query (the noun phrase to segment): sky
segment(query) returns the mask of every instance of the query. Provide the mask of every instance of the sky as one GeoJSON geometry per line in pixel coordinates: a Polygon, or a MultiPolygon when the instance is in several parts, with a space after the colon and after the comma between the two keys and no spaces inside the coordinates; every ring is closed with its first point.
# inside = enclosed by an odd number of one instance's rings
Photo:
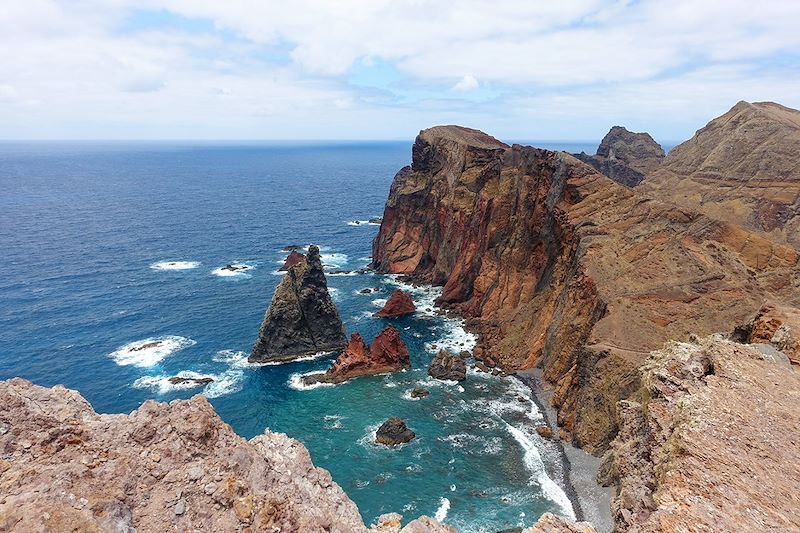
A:
{"type": "Polygon", "coordinates": [[[800,1],[796,0],[547,0],[329,0],[0,0],[0,139],[412,139],[419,130],[437,124],[458,124],[477,128],[503,139],[552,140],[599,140],[612,125],[623,125],[634,131],[647,131],[662,142],[681,141],[740,100],[776,102],[800,108],[800,1]]]}

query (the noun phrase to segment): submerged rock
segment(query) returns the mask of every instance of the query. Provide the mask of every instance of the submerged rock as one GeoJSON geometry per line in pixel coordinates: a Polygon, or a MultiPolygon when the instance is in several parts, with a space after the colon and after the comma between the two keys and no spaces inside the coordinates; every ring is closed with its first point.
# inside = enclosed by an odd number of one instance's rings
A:
{"type": "Polygon", "coordinates": [[[457,356],[451,354],[445,350],[441,350],[434,358],[431,363],[428,370],[428,374],[435,379],[453,381],[462,381],[466,379],[466,365],[463,359],[457,356]]]}
{"type": "Polygon", "coordinates": [[[383,318],[392,318],[411,314],[415,312],[416,308],[411,295],[404,291],[397,289],[391,295],[382,309],[375,314],[376,317],[383,318]]]}
{"type": "Polygon", "coordinates": [[[175,376],[169,378],[168,382],[174,385],[191,384],[197,386],[206,385],[215,381],[213,378],[207,377],[198,378],[186,377],[175,376]]]}
{"type": "Polygon", "coordinates": [[[311,245],[305,260],[291,267],[276,289],[259,331],[259,335],[248,361],[252,362],[289,361],[304,356],[322,352],[337,351],[343,349],[347,343],[344,328],[337,309],[330,297],[317,246],[311,245]]]}
{"type": "Polygon", "coordinates": [[[376,432],[376,443],[383,444],[389,446],[393,446],[409,442],[416,437],[415,433],[407,427],[405,421],[398,417],[392,417],[382,424],[376,432]]]}
{"type": "Polygon", "coordinates": [[[371,346],[367,346],[360,334],[352,333],[350,342],[345,350],[325,373],[307,375],[303,377],[303,382],[307,385],[318,383],[340,383],[357,377],[387,373],[410,368],[410,359],[408,349],[395,328],[388,326],[374,339],[371,346]]]}
{"type": "Polygon", "coordinates": [[[292,267],[300,263],[305,261],[305,255],[295,250],[294,250],[289,253],[284,263],[278,271],[288,271],[292,267]]]}

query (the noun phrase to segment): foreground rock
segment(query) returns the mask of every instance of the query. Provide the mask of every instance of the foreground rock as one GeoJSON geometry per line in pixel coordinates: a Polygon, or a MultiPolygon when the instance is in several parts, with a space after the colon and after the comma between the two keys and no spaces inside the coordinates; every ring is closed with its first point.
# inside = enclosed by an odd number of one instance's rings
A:
{"type": "Polygon", "coordinates": [[[288,271],[292,267],[300,263],[305,261],[305,255],[295,250],[292,250],[287,257],[284,263],[278,271],[288,271]]]}
{"type": "Polygon", "coordinates": [[[642,388],[636,398],[621,402],[619,435],[612,445],[610,480],[618,484],[619,492],[612,505],[618,531],[653,532],[678,531],[800,531],[800,507],[796,499],[800,490],[800,447],[796,444],[800,423],[800,373],[770,361],[752,347],[724,340],[721,336],[711,336],[694,343],[673,343],[663,350],[655,351],[642,370],[642,388]]]}
{"type": "Polygon", "coordinates": [[[574,154],[576,158],[589,164],[602,173],[613,180],[628,187],[633,187],[640,184],[646,175],[656,170],[665,158],[665,153],[661,146],[647,133],[634,133],[621,126],[614,126],[602,140],[595,155],[589,155],[584,153],[574,154]]]}
{"type": "Polygon", "coordinates": [[[435,379],[450,381],[462,381],[466,379],[466,366],[465,361],[461,358],[451,354],[445,350],[441,350],[433,359],[428,369],[428,374],[435,379]]]}
{"type": "Polygon", "coordinates": [[[413,314],[416,310],[416,308],[411,295],[404,291],[397,289],[391,295],[382,309],[375,314],[376,317],[383,318],[393,318],[413,314]]]}
{"type": "Polygon", "coordinates": [[[532,527],[522,530],[522,533],[596,533],[595,528],[587,522],[574,522],[557,516],[550,513],[544,513],[532,527]]]}
{"type": "Polygon", "coordinates": [[[376,432],[376,443],[383,444],[389,446],[395,446],[400,444],[409,442],[415,438],[415,433],[407,427],[405,421],[398,417],[392,417],[382,424],[376,432]]]}
{"type": "Polygon", "coordinates": [[[661,198],[666,198],[685,207],[701,211],[715,218],[735,223],[765,233],[775,240],[788,243],[800,249],[800,166],[797,159],[800,148],[800,111],[770,102],[749,103],[741,101],[725,114],[713,120],[697,132],[693,138],[674,148],[666,158],[662,167],[647,178],[642,186],[661,198]]]}
{"type": "Polygon", "coordinates": [[[322,352],[338,351],[344,348],[347,342],[343,325],[337,309],[330,297],[317,246],[311,245],[305,260],[291,267],[276,289],[260,329],[258,337],[248,361],[256,362],[290,361],[297,358],[322,352]]]}
{"type": "Polygon", "coordinates": [[[318,383],[340,383],[358,377],[370,375],[383,374],[411,368],[408,349],[397,330],[391,326],[387,326],[373,341],[372,346],[367,346],[360,334],[352,333],[350,342],[345,350],[325,373],[308,375],[303,377],[303,382],[307,385],[318,383]]]}
{"type": "Polygon", "coordinates": [[[796,282],[799,254],[791,247],[777,244],[752,231],[654,198],[616,183],[567,154],[514,145],[510,147],[479,131],[450,126],[421,131],[413,148],[413,163],[395,176],[386,205],[382,225],[373,245],[373,266],[380,272],[403,274],[415,281],[444,285],[439,304],[464,314],[470,327],[482,335],[473,355],[506,371],[541,366],[544,380],[554,387],[553,401],[558,410],[558,421],[567,437],[594,454],[604,453],[617,430],[617,403],[639,389],[639,367],[649,354],[670,339],[687,339],[690,333],[710,334],[750,320],[767,296],[780,305],[800,303],[800,287],[796,282]]]}

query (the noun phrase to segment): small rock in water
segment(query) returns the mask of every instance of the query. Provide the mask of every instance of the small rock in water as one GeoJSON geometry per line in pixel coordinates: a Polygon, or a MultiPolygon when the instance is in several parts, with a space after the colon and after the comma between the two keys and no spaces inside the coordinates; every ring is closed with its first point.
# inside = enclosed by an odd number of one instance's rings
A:
{"type": "Polygon", "coordinates": [[[389,446],[394,446],[400,444],[409,442],[416,437],[415,433],[407,427],[405,421],[398,417],[392,417],[382,424],[376,432],[376,443],[383,444],[389,446]]]}
{"type": "Polygon", "coordinates": [[[432,361],[428,370],[428,374],[432,377],[439,380],[462,381],[466,379],[466,366],[464,360],[447,352],[442,349],[432,361]]]}
{"type": "Polygon", "coordinates": [[[413,398],[421,398],[426,397],[430,394],[428,390],[424,388],[420,387],[413,389],[409,395],[413,398]]]}
{"type": "Polygon", "coordinates": [[[213,382],[215,379],[208,377],[196,378],[175,376],[168,379],[168,382],[174,385],[193,384],[197,386],[206,385],[213,382]]]}

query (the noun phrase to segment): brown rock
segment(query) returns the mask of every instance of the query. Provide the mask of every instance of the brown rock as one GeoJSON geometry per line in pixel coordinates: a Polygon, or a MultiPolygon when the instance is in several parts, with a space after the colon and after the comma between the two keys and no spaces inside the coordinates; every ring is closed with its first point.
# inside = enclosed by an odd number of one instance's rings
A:
{"type": "Polygon", "coordinates": [[[187,377],[174,376],[169,378],[168,382],[175,385],[190,384],[194,386],[200,386],[208,384],[213,382],[215,379],[208,377],[197,378],[187,377]]]}
{"type": "Polygon", "coordinates": [[[790,444],[800,429],[800,412],[797,408],[797,399],[800,395],[800,373],[771,362],[752,347],[724,340],[721,336],[711,336],[692,343],[671,343],[667,348],[654,352],[642,369],[642,388],[637,396],[644,401],[623,401],[619,407],[620,433],[612,444],[613,465],[610,469],[619,487],[612,506],[618,530],[650,533],[670,531],[800,531],[800,509],[795,496],[800,490],[800,447],[790,444]]]}
{"type": "Polygon", "coordinates": [[[602,140],[595,155],[591,156],[584,153],[574,154],[576,158],[591,165],[597,170],[618,183],[631,187],[639,185],[647,174],[657,169],[665,157],[664,149],[647,133],[634,133],[621,126],[614,126],[602,140]]]}
{"type": "Polygon", "coordinates": [[[413,398],[423,398],[429,396],[430,392],[427,389],[419,387],[413,389],[409,395],[413,398]]]}
{"type": "Polygon", "coordinates": [[[772,304],[765,304],[750,321],[735,328],[731,336],[732,340],[742,343],[753,344],[768,344],[785,354],[793,365],[800,365],[800,309],[772,304]]]}
{"type": "Polygon", "coordinates": [[[383,318],[392,318],[411,314],[415,312],[416,308],[410,294],[397,288],[391,295],[382,309],[375,314],[376,317],[383,318]]]}
{"type": "Polygon", "coordinates": [[[428,369],[428,374],[435,379],[451,381],[462,381],[466,379],[466,365],[463,359],[457,356],[451,354],[445,350],[441,350],[433,359],[428,369]]]}
{"type": "Polygon", "coordinates": [[[391,326],[387,326],[374,340],[371,347],[367,346],[359,333],[353,333],[346,349],[325,373],[307,375],[302,378],[305,384],[323,383],[340,383],[357,377],[387,373],[410,368],[410,359],[408,350],[398,331],[391,326]]]}
{"type": "Polygon", "coordinates": [[[378,271],[406,275],[415,281],[444,285],[439,305],[460,312],[480,335],[479,354],[490,353],[504,372],[541,366],[544,380],[554,385],[559,424],[584,448],[599,455],[607,449],[617,430],[617,402],[639,389],[639,367],[651,351],[671,339],[686,339],[690,332],[709,334],[745,321],[759,309],[766,293],[779,302],[800,302],[800,286],[793,282],[798,265],[798,252],[745,229],[653,198],[615,183],[569,155],[515,145],[510,147],[480,132],[456,127],[437,127],[421,132],[414,145],[412,166],[402,169],[393,181],[380,230],[373,244],[373,265],[378,271]]]}
{"type": "Polygon", "coordinates": [[[305,255],[295,250],[292,250],[287,257],[284,263],[280,268],[279,271],[288,271],[292,267],[300,263],[305,261],[305,255]]]}
{"type": "Polygon", "coordinates": [[[415,438],[415,433],[407,427],[405,421],[398,417],[392,417],[382,424],[376,432],[376,443],[383,444],[389,446],[395,446],[400,444],[409,442],[415,438]]]}
{"type": "Polygon", "coordinates": [[[532,527],[522,530],[522,533],[596,533],[595,529],[589,522],[576,522],[548,513],[544,513],[532,527]]]}
{"type": "Polygon", "coordinates": [[[543,425],[539,426],[538,425],[535,429],[538,434],[542,437],[546,439],[552,439],[554,435],[554,434],[551,428],[547,426],[543,425]]]}

